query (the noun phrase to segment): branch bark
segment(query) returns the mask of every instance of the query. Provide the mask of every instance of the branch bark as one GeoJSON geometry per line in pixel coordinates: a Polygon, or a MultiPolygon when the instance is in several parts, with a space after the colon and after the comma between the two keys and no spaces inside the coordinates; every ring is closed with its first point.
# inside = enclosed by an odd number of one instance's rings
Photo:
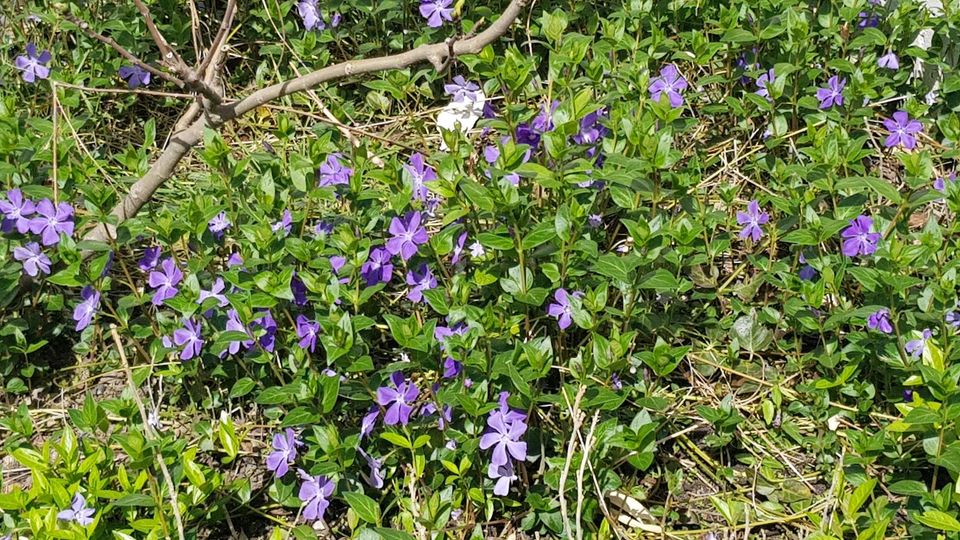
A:
{"type": "MultiPolygon", "coordinates": [[[[170,142],[145,175],[132,185],[129,192],[111,213],[119,223],[136,215],[162,184],[173,175],[178,164],[202,139],[205,128],[216,129],[267,103],[292,94],[308,90],[327,82],[351,76],[393,69],[400,69],[420,62],[430,62],[435,65],[444,65],[455,56],[476,53],[505,34],[524,8],[529,4],[530,0],[512,0],[497,20],[481,33],[452,44],[445,42],[421,46],[405,52],[376,58],[349,61],[323,68],[305,75],[258,90],[240,100],[219,107],[216,115],[202,114],[185,129],[173,135],[170,142]]],[[[104,241],[115,237],[116,225],[100,223],[85,235],[84,240],[93,241],[104,241]]],[[[211,50],[211,55],[218,51],[211,50]]]]}

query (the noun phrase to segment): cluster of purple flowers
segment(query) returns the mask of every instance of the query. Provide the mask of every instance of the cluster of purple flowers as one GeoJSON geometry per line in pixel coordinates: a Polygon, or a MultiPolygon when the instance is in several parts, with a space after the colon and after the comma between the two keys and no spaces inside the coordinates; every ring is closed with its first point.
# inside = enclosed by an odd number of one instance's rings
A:
{"type": "MultiPolygon", "coordinates": [[[[305,30],[310,31],[321,31],[327,28],[328,22],[324,20],[323,16],[318,5],[318,0],[300,0],[297,5],[297,11],[302,20],[305,30]]],[[[334,12],[329,19],[329,27],[336,28],[341,23],[341,14],[334,12]]]]}
{"type": "Polygon", "coordinates": [[[517,479],[513,459],[522,462],[527,458],[527,443],[522,439],[527,429],[526,414],[521,411],[511,408],[508,403],[509,392],[500,392],[499,407],[490,412],[487,419],[487,430],[480,438],[480,448],[486,450],[492,448],[491,461],[488,467],[488,477],[495,481],[494,494],[501,496],[506,495],[513,480],[517,479]]]}

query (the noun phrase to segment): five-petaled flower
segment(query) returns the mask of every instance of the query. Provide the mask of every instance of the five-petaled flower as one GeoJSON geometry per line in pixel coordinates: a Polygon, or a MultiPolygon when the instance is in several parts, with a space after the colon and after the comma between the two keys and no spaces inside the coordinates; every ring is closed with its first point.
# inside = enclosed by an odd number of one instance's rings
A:
{"type": "Polygon", "coordinates": [[[162,271],[152,271],[149,275],[148,280],[148,284],[155,289],[152,299],[152,303],[157,306],[161,305],[166,300],[175,296],[178,291],[177,286],[183,278],[182,272],[172,258],[167,258],[160,264],[162,271]]]}
{"type": "Polygon", "coordinates": [[[892,52],[888,52],[888,53],[878,58],[877,63],[879,67],[888,69],[893,70],[897,70],[899,67],[899,60],[896,54],[892,52]]]}
{"type": "Polygon", "coordinates": [[[298,13],[302,20],[305,28],[308,31],[325,29],[326,25],[320,12],[317,0],[301,0],[297,5],[298,13]]]}
{"type": "Polygon", "coordinates": [[[73,207],[67,203],[62,202],[56,205],[48,199],[42,199],[36,206],[36,216],[30,220],[30,232],[41,235],[41,243],[45,246],[57,244],[60,240],[60,234],[72,235],[74,230],[73,213],[73,207]]]}
{"type": "Polygon", "coordinates": [[[320,332],[321,326],[319,322],[310,320],[302,314],[297,316],[296,323],[296,333],[299,340],[299,345],[302,349],[314,352],[318,336],[320,332]]]}
{"type": "Polygon", "coordinates": [[[422,302],[424,291],[433,289],[437,287],[437,280],[426,264],[422,264],[415,270],[409,270],[406,277],[406,283],[411,287],[406,297],[413,302],[418,303],[422,302]]]}
{"type": "Polygon", "coordinates": [[[682,93],[688,86],[686,79],[680,74],[678,68],[673,64],[667,64],[661,68],[659,76],[651,79],[648,90],[652,100],[659,102],[663,96],[666,96],[671,108],[677,108],[683,105],[684,101],[682,93]]]}
{"type": "Polygon", "coordinates": [[[202,335],[202,324],[191,319],[184,319],[184,326],[174,331],[173,336],[173,340],[174,344],[182,348],[180,355],[180,359],[184,361],[189,360],[200,355],[204,342],[202,335]]]}
{"type": "Polygon", "coordinates": [[[161,247],[157,246],[145,248],[142,257],[138,263],[138,267],[143,271],[146,272],[154,269],[158,263],[162,252],[161,247]]]}
{"type": "Polygon", "coordinates": [[[135,89],[141,86],[146,86],[150,84],[151,80],[151,73],[137,65],[125,65],[120,68],[118,72],[119,76],[126,81],[130,89],[135,89]]]}
{"type": "Polygon", "coordinates": [[[222,211],[208,221],[208,227],[209,230],[218,241],[223,238],[224,234],[232,225],[229,219],[224,211],[222,211]]]}
{"type": "Polygon", "coordinates": [[[570,300],[571,296],[579,298],[582,294],[578,291],[571,294],[561,287],[555,291],[554,296],[556,302],[552,303],[548,306],[548,314],[558,320],[558,325],[561,330],[564,330],[570,326],[573,321],[573,307],[570,300]]]}
{"type": "Polygon", "coordinates": [[[31,83],[35,83],[37,79],[48,79],[50,72],[50,68],[46,65],[51,60],[51,56],[50,52],[45,50],[38,54],[37,49],[35,44],[29,43],[26,48],[26,54],[18,56],[15,60],[15,64],[16,68],[22,71],[22,79],[26,82],[31,83]]]}
{"type": "Polygon", "coordinates": [[[316,521],[322,519],[326,509],[329,505],[329,500],[333,493],[335,488],[335,483],[326,477],[321,475],[317,476],[312,476],[301,469],[297,471],[302,481],[298,496],[305,505],[302,516],[309,521],[316,521]]]}
{"type": "Polygon", "coordinates": [[[882,333],[889,334],[893,332],[893,329],[890,318],[890,311],[886,308],[882,308],[870,314],[867,320],[867,324],[868,328],[878,331],[882,333]]]}
{"type": "Polygon", "coordinates": [[[413,406],[419,394],[419,390],[412,382],[406,381],[403,373],[398,371],[391,375],[392,388],[385,386],[377,389],[376,398],[379,405],[387,408],[384,418],[385,425],[407,425],[413,410],[413,406]]]}
{"type": "Polygon", "coordinates": [[[0,229],[4,232],[10,232],[15,228],[19,233],[24,234],[30,230],[31,219],[30,218],[35,212],[36,208],[34,202],[24,197],[20,189],[16,188],[7,191],[7,199],[0,199],[0,210],[3,214],[3,221],[0,229]]]}
{"type": "Polygon", "coordinates": [[[817,90],[816,95],[817,99],[820,100],[819,109],[827,109],[836,106],[841,106],[843,103],[843,90],[847,82],[845,78],[841,79],[837,75],[833,75],[828,81],[827,87],[824,87],[817,90]]]}
{"type": "Polygon", "coordinates": [[[412,199],[426,202],[428,197],[429,191],[426,186],[426,182],[431,182],[436,180],[437,176],[435,172],[430,166],[425,163],[423,154],[416,153],[411,156],[409,164],[406,164],[402,167],[410,174],[412,185],[412,199]]]}
{"type": "Polygon", "coordinates": [[[744,226],[739,235],[741,239],[751,238],[753,242],[759,241],[764,234],[761,225],[766,224],[769,220],[769,215],[766,211],[761,211],[758,203],[755,199],[748,203],[747,212],[738,211],[736,217],[738,224],[744,226]]]}
{"type": "Polygon", "coordinates": [[[932,331],[928,328],[922,331],[920,338],[910,341],[905,344],[905,349],[908,354],[915,358],[919,358],[922,354],[928,340],[932,339],[932,331]]]}
{"type": "Polygon", "coordinates": [[[35,242],[29,242],[22,246],[15,247],[13,251],[13,256],[15,260],[22,262],[24,272],[31,277],[36,277],[39,273],[49,274],[51,261],[41,250],[41,247],[35,242]]]}
{"type": "Polygon", "coordinates": [[[499,414],[491,414],[486,422],[489,429],[480,439],[480,448],[485,450],[493,447],[491,460],[493,464],[502,465],[506,464],[510,457],[521,461],[526,459],[527,444],[522,437],[527,428],[526,423],[522,420],[516,420],[512,422],[507,422],[504,416],[499,414]]]}
{"type": "Polygon", "coordinates": [[[495,481],[493,493],[498,496],[504,496],[508,494],[511,483],[518,478],[516,477],[514,466],[512,461],[508,461],[503,464],[498,464],[491,462],[488,466],[488,477],[495,481]]]}
{"type": "Polygon", "coordinates": [[[368,260],[362,264],[360,272],[365,281],[367,286],[372,286],[381,283],[387,283],[391,280],[394,268],[391,262],[391,255],[389,251],[381,247],[371,249],[368,260]]]}
{"type": "Polygon", "coordinates": [[[765,73],[759,76],[756,82],[758,89],[755,93],[757,95],[765,98],[769,100],[773,100],[770,94],[770,89],[769,85],[775,82],[776,76],[774,69],[772,68],[765,73]]]}
{"type": "Polygon", "coordinates": [[[339,159],[343,156],[339,153],[333,153],[328,155],[326,161],[320,166],[317,174],[319,187],[326,187],[340,185],[348,185],[354,172],[352,168],[343,165],[339,159]]]}
{"type": "Polygon", "coordinates": [[[422,216],[420,212],[409,212],[403,219],[395,217],[391,220],[389,231],[392,236],[386,243],[386,250],[393,255],[400,255],[405,262],[418,252],[418,246],[427,243],[429,239],[426,229],[421,224],[422,216]]]}
{"type": "Polygon", "coordinates": [[[888,149],[897,146],[901,146],[908,150],[915,149],[917,142],[916,134],[922,131],[923,125],[917,120],[910,118],[907,112],[903,111],[898,111],[893,114],[893,119],[884,119],[883,124],[890,133],[883,143],[888,149]]]}
{"type": "Polygon", "coordinates": [[[451,6],[454,0],[422,0],[419,9],[420,13],[427,21],[427,25],[432,28],[437,28],[441,26],[444,20],[448,21],[452,21],[453,8],[451,6]]]}
{"type": "Polygon", "coordinates": [[[197,302],[199,304],[203,304],[208,299],[216,299],[218,307],[226,307],[229,303],[228,299],[222,293],[225,289],[225,283],[222,277],[217,277],[209,290],[200,290],[197,302]]]}
{"type": "Polygon", "coordinates": [[[284,231],[284,236],[290,233],[292,229],[292,214],[289,209],[285,209],[283,213],[280,221],[276,222],[271,226],[271,230],[274,232],[284,231]]]}
{"type": "Polygon", "coordinates": [[[860,255],[872,255],[876,250],[877,244],[880,239],[880,234],[872,231],[873,223],[872,218],[862,215],[850,221],[850,225],[840,233],[843,239],[842,246],[842,253],[847,256],[852,257],[860,255]]]}
{"type": "Polygon", "coordinates": [[[453,78],[451,83],[444,84],[444,90],[447,95],[451,96],[451,101],[456,102],[468,101],[473,102],[477,101],[478,95],[480,88],[476,83],[466,80],[462,75],[458,75],[453,78]]]}
{"type": "Polygon", "coordinates": [[[266,460],[267,469],[274,473],[277,478],[283,477],[297,458],[297,448],[300,443],[297,439],[294,429],[286,428],[285,432],[275,434],[272,441],[273,452],[269,454],[266,460]]]}
{"type": "Polygon", "coordinates": [[[57,519],[65,521],[73,521],[82,526],[86,526],[94,522],[93,516],[96,510],[88,507],[85,498],[79,492],[74,495],[71,506],[67,509],[60,511],[57,515],[57,519]]]}
{"type": "Polygon", "coordinates": [[[75,331],[81,331],[91,324],[92,320],[98,309],[100,304],[100,293],[91,286],[87,285],[81,290],[81,297],[82,301],[75,307],[73,314],[73,318],[76,323],[75,331]]]}

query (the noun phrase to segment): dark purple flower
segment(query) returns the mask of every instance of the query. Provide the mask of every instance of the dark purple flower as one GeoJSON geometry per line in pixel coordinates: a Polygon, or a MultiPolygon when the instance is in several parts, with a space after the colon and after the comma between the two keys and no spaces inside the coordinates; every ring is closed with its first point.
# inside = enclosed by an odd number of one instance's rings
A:
{"type": "Polygon", "coordinates": [[[300,340],[298,345],[303,349],[308,350],[312,353],[315,349],[317,338],[321,328],[320,322],[309,320],[302,314],[297,316],[296,323],[296,332],[297,336],[300,340]]]}
{"type": "Polygon", "coordinates": [[[215,238],[220,241],[224,235],[225,231],[229,229],[232,225],[225,212],[221,211],[221,212],[208,221],[208,228],[215,238]]]}
{"type": "Polygon", "coordinates": [[[765,98],[769,100],[773,100],[770,95],[768,86],[774,82],[776,77],[774,69],[772,68],[765,73],[759,76],[756,82],[758,89],[755,93],[757,95],[765,98]]]}
{"type": "Polygon", "coordinates": [[[908,113],[904,111],[898,111],[893,114],[893,119],[884,119],[883,124],[890,133],[884,143],[887,148],[891,148],[899,145],[909,150],[915,148],[917,142],[916,138],[916,134],[922,131],[923,125],[917,120],[910,119],[908,113]]]}
{"type": "Polygon", "coordinates": [[[492,414],[497,411],[492,411],[487,420],[488,431],[480,438],[480,448],[485,450],[493,447],[491,462],[496,465],[503,465],[509,462],[510,457],[522,461],[526,459],[527,443],[521,439],[527,428],[523,420],[508,422],[502,414],[492,414]]]}
{"type": "MultiPolygon", "coordinates": [[[[456,102],[468,101],[473,102],[477,101],[478,96],[477,94],[480,88],[475,82],[465,80],[461,74],[454,77],[452,82],[444,85],[444,90],[447,95],[451,96],[451,101],[456,102]]],[[[421,10],[424,8],[421,5],[421,10]]]]}
{"type": "Polygon", "coordinates": [[[138,267],[145,272],[152,270],[157,266],[162,251],[160,246],[156,246],[154,247],[149,247],[145,249],[143,255],[138,264],[138,267]]]}
{"type": "Polygon", "coordinates": [[[45,49],[42,53],[38,54],[35,44],[29,43],[26,48],[26,54],[18,56],[15,60],[15,64],[16,68],[22,71],[22,79],[28,83],[35,83],[37,79],[48,79],[50,72],[50,68],[45,65],[51,60],[51,53],[45,49]]]}
{"type": "Polygon", "coordinates": [[[410,157],[410,163],[403,166],[406,171],[410,174],[412,181],[412,199],[426,202],[429,191],[426,186],[426,182],[431,182],[436,180],[437,176],[435,172],[430,166],[425,163],[423,154],[415,153],[410,157]]]}
{"type": "Polygon", "coordinates": [[[922,354],[928,340],[932,338],[932,332],[929,328],[922,331],[921,338],[909,341],[905,345],[905,351],[915,358],[919,358],[922,354]]]}
{"type": "Polygon", "coordinates": [[[444,368],[443,375],[444,378],[453,378],[457,376],[462,372],[463,368],[463,364],[460,362],[448,356],[444,361],[443,368],[444,368]]]}
{"type": "Polygon", "coordinates": [[[314,228],[314,233],[318,236],[325,236],[330,234],[333,232],[334,226],[333,224],[325,221],[318,221],[314,228]]]}
{"type": "Polygon", "coordinates": [[[897,70],[899,67],[899,62],[898,58],[896,54],[892,52],[888,52],[888,53],[878,58],[877,63],[879,67],[888,69],[893,70],[897,70]]]}
{"type": "Polygon", "coordinates": [[[243,258],[239,252],[236,252],[231,254],[226,263],[228,268],[231,268],[237,266],[242,266],[244,262],[243,258]]]}
{"type": "MultiPolygon", "coordinates": [[[[592,146],[586,152],[587,157],[594,157],[598,151],[599,141],[609,132],[608,128],[601,123],[601,120],[606,118],[607,113],[606,108],[601,108],[586,115],[580,122],[580,130],[577,134],[573,136],[573,141],[578,144],[588,145],[592,146]]],[[[597,166],[601,166],[602,162],[598,159],[597,166]]]]}
{"type": "Polygon", "coordinates": [[[912,389],[904,389],[902,395],[904,401],[908,403],[912,403],[914,399],[914,393],[912,389]]]}
{"type": "MultiPolygon", "coordinates": [[[[249,336],[249,332],[240,320],[237,310],[230,309],[227,313],[227,321],[225,327],[225,331],[232,331],[243,332],[249,336]]],[[[230,341],[227,350],[231,355],[236,354],[242,349],[248,349],[254,344],[252,337],[248,340],[230,341]]]]}
{"type": "Polygon", "coordinates": [[[523,144],[530,147],[524,157],[524,161],[528,160],[532,152],[538,149],[541,139],[541,135],[538,131],[534,129],[532,125],[528,123],[522,123],[517,126],[515,136],[515,140],[517,144],[523,144]]]}
{"type": "Polygon", "coordinates": [[[292,275],[290,283],[291,291],[294,298],[293,300],[294,304],[301,307],[306,305],[308,300],[307,295],[308,290],[305,284],[299,276],[294,272],[292,275]]]}
{"type": "Polygon", "coordinates": [[[954,309],[946,313],[945,318],[945,322],[950,325],[956,328],[960,328],[960,303],[958,303],[954,309]]]}
{"type": "Polygon", "coordinates": [[[331,28],[335,28],[339,26],[342,19],[342,15],[338,12],[334,12],[331,16],[330,23],[331,28]]]}
{"type": "Polygon", "coordinates": [[[827,109],[836,106],[842,106],[844,97],[842,92],[847,82],[845,78],[841,80],[836,74],[828,80],[828,86],[817,90],[816,95],[817,99],[820,100],[819,109],[827,109]]]}
{"type": "Polygon", "coordinates": [[[890,312],[888,308],[883,308],[869,315],[867,322],[868,328],[887,334],[890,334],[894,331],[890,319],[890,312]]]}
{"type": "Polygon", "coordinates": [[[182,347],[180,359],[184,361],[189,360],[200,355],[204,342],[201,323],[196,322],[192,319],[185,319],[183,327],[174,331],[173,337],[173,341],[175,345],[182,347]]]}
{"type": "Polygon", "coordinates": [[[393,255],[400,255],[405,262],[418,252],[418,246],[427,243],[429,239],[426,229],[421,225],[422,213],[414,211],[407,214],[402,220],[396,217],[393,218],[389,227],[389,231],[393,236],[386,242],[386,250],[393,255]]]}
{"type": "Polygon", "coordinates": [[[421,264],[418,269],[408,271],[406,278],[406,282],[411,288],[406,297],[413,302],[418,303],[422,302],[423,298],[423,291],[430,290],[437,287],[437,280],[426,264],[421,264]]]}
{"type": "Polygon", "coordinates": [[[879,23],[879,16],[872,12],[867,11],[863,11],[858,13],[858,27],[862,29],[869,27],[877,27],[879,23]]]}
{"type": "Polygon", "coordinates": [[[82,526],[90,525],[94,521],[93,517],[95,510],[88,507],[85,498],[78,491],[74,496],[70,508],[60,511],[57,515],[57,519],[65,521],[73,521],[82,526]]]}
{"type": "Polygon", "coordinates": [[[177,285],[183,279],[183,274],[172,258],[166,258],[161,264],[162,271],[154,271],[149,274],[148,279],[149,286],[155,289],[152,299],[152,303],[157,306],[161,305],[164,301],[175,296],[178,291],[177,285]]]}
{"type": "Polygon", "coordinates": [[[83,287],[81,294],[82,301],[75,307],[73,314],[73,318],[77,323],[75,329],[77,332],[81,331],[91,324],[92,320],[98,309],[100,304],[100,293],[90,285],[83,287]]]}
{"type": "Polygon", "coordinates": [[[464,232],[459,235],[457,242],[455,243],[453,253],[451,259],[451,264],[456,265],[460,260],[468,234],[467,232],[464,232]]]}
{"type": "Polygon", "coordinates": [[[842,243],[842,253],[847,256],[852,257],[859,255],[869,255],[875,252],[880,237],[879,233],[872,232],[873,223],[871,218],[867,216],[861,215],[850,221],[850,226],[843,230],[841,234],[844,239],[842,243]]]}
{"type": "Polygon", "coordinates": [[[10,232],[15,227],[19,233],[24,234],[30,230],[31,221],[28,217],[34,214],[36,208],[34,202],[28,199],[24,198],[20,189],[15,188],[8,191],[6,199],[0,199],[0,211],[4,216],[2,224],[0,228],[3,232],[10,232]]]}
{"type": "Polygon", "coordinates": [[[29,242],[22,246],[15,247],[13,251],[13,256],[15,260],[22,262],[24,272],[31,277],[36,277],[39,273],[49,274],[51,261],[41,250],[41,247],[35,242],[29,242]]]}
{"type": "Polygon", "coordinates": [[[618,391],[622,389],[623,385],[621,380],[619,376],[615,373],[611,375],[611,385],[613,389],[618,391]]]}
{"type": "Polygon", "coordinates": [[[427,21],[428,26],[432,28],[437,28],[441,26],[444,20],[448,21],[452,21],[453,8],[451,6],[453,0],[422,0],[419,9],[420,13],[427,21]]]}
{"type": "Polygon", "coordinates": [[[289,470],[289,466],[296,460],[298,454],[297,451],[298,442],[294,430],[287,427],[283,434],[278,433],[273,436],[272,447],[275,450],[269,454],[266,460],[266,465],[269,471],[273,471],[277,478],[283,477],[289,470]]]}
{"type": "Polygon", "coordinates": [[[488,467],[488,477],[496,481],[493,493],[498,496],[506,496],[509,492],[511,482],[517,479],[512,461],[507,461],[506,463],[498,464],[491,462],[488,467]]]}
{"type": "Polygon", "coordinates": [[[371,434],[378,418],[380,414],[380,409],[376,405],[372,405],[368,412],[363,418],[361,424],[361,431],[360,433],[361,439],[371,434]]]}
{"type": "Polygon", "coordinates": [[[810,281],[814,280],[817,275],[817,270],[807,263],[805,256],[802,252],[799,256],[799,263],[805,265],[799,270],[798,274],[801,280],[810,281]]]}
{"type": "Polygon", "coordinates": [[[531,125],[537,132],[544,133],[551,131],[553,128],[552,118],[554,113],[560,104],[560,100],[553,100],[548,108],[547,104],[542,105],[539,113],[532,121],[531,125]]]}
{"type": "Polygon", "coordinates": [[[367,286],[371,286],[381,283],[387,283],[391,280],[393,272],[393,265],[390,263],[391,257],[390,253],[384,248],[375,248],[370,251],[368,259],[361,267],[361,275],[365,280],[367,286]]]}
{"type": "Polygon", "coordinates": [[[411,382],[406,381],[402,372],[395,372],[390,376],[394,387],[381,387],[377,389],[377,402],[383,407],[387,408],[384,419],[385,425],[407,425],[419,392],[418,388],[411,382]]]}
{"type": "Polygon", "coordinates": [[[66,203],[60,203],[56,206],[48,199],[42,199],[36,206],[37,216],[30,219],[30,230],[35,234],[41,234],[41,243],[45,246],[57,244],[60,240],[61,233],[71,236],[74,230],[73,213],[73,207],[66,203]]]}
{"type": "Polygon", "coordinates": [[[252,325],[257,326],[265,330],[265,333],[259,337],[258,344],[265,350],[269,352],[273,352],[275,348],[277,325],[275,320],[269,310],[264,310],[261,316],[251,321],[252,325]]]}
{"type": "Polygon", "coordinates": [[[326,509],[329,505],[329,499],[332,495],[335,489],[335,483],[324,476],[320,475],[315,477],[310,475],[302,470],[298,470],[302,483],[298,495],[298,497],[305,505],[302,515],[306,521],[316,521],[322,519],[326,509]]]}
{"type": "Polygon", "coordinates": [[[125,65],[120,68],[118,73],[121,78],[126,81],[130,89],[134,89],[143,86],[149,85],[151,81],[151,73],[137,65],[125,65]]]}
{"type": "Polygon", "coordinates": [[[271,226],[272,232],[277,232],[283,230],[285,235],[289,234],[292,229],[292,215],[289,209],[285,209],[282,216],[282,219],[271,226]]]}
{"type": "Polygon", "coordinates": [[[744,226],[739,235],[741,239],[751,238],[754,242],[758,242],[764,234],[761,225],[766,224],[769,220],[769,214],[760,210],[759,204],[755,199],[748,203],[747,213],[738,211],[736,216],[738,224],[744,226]]]}
{"type": "Polygon", "coordinates": [[[101,278],[105,277],[109,274],[113,267],[115,260],[115,252],[111,250],[108,252],[107,259],[100,273],[99,277],[101,278]]]}
{"type": "Polygon", "coordinates": [[[328,154],[326,161],[320,167],[318,173],[320,187],[326,187],[338,185],[348,185],[354,172],[352,168],[346,167],[339,161],[343,154],[337,153],[328,154]]]}
{"type": "Polygon", "coordinates": [[[306,31],[318,30],[322,30],[326,27],[319,9],[317,0],[300,0],[297,5],[298,13],[302,20],[306,31]]]}
{"type": "Polygon", "coordinates": [[[548,307],[548,314],[558,320],[559,329],[564,330],[570,326],[573,320],[573,308],[570,302],[570,296],[565,289],[561,288],[555,291],[554,296],[556,303],[551,303],[548,307]]]}
{"type": "Polygon", "coordinates": [[[369,474],[363,475],[363,477],[367,484],[376,489],[382,489],[384,485],[382,466],[381,461],[372,457],[360,448],[356,449],[366,461],[370,471],[369,474]]]}
{"type": "Polygon", "coordinates": [[[659,102],[662,96],[666,95],[670,104],[671,108],[677,108],[683,105],[684,101],[682,93],[688,86],[686,79],[680,74],[677,68],[674,64],[667,64],[661,68],[659,76],[651,79],[648,90],[653,101],[659,102]]]}

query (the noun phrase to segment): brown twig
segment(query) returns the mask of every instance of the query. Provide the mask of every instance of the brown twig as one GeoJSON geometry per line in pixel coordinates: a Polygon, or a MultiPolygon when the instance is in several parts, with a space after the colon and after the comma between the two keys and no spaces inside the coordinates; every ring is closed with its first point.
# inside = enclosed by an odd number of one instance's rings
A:
{"type": "MultiPolygon", "coordinates": [[[[229,35],[237,9],[235,0],[228,0],[225,13],[218,31],[197,71],[204,74],[206,79],[207,68],[211,65],[212,60],[225,45],[229,35]]],[[[214,66],[217,63],[213,62],[214,66]]]]}

